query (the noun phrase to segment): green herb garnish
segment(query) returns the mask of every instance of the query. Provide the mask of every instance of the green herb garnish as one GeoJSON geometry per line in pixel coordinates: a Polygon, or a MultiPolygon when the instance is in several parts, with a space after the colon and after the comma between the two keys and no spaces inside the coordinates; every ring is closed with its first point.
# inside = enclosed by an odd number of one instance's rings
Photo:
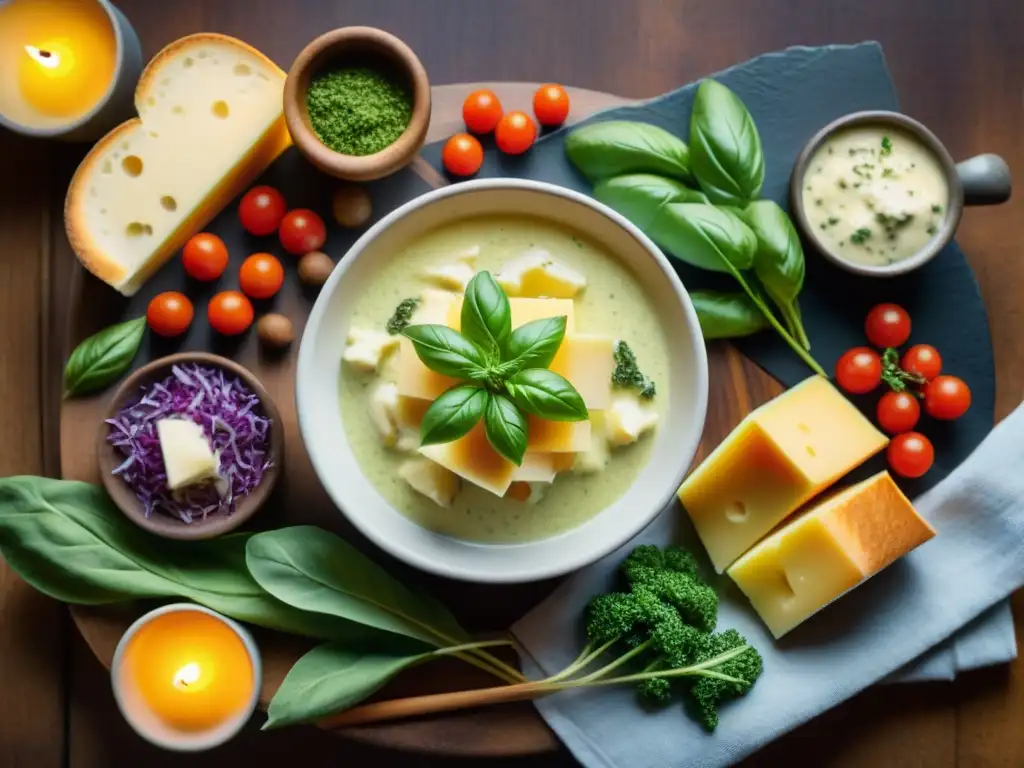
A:
{"type": "Polygon", "coordinates": [[[103,388],[119,378],[130,366],[141,344],[146,326],[146,317],[135,319],[110,326],[83,340],[72,352],[66,364],[64,374],[64,398],[71,397],[103,388]]]}
{"type": "Polygon", "coordinates": [[[835,217],[830,217],[827,221],[828,224],[833,226],[839,223],[839,219],[835,217]]]}
{"type": "Polygon", "coordinates": [[[926,233],[930,235],[934,235],[937,231],[937,229],[933,224],[926,229],[926,233]]]}
{"type": "Polygon", "coordinates": [[[396,307],[393,314],[386,324],[386,329],[389,334],[396,335],[402,332],[409,324],[413,313],[420,303],[420,299],[415,297],[402,300],[396,307]]]}
{"type": "Polygon", "coordinates": [[[892,152],[892,142],[888,136],[883,136],[881,140],[881,149],[880,156],[889,156],[892,152]]]}
{"type": "Polygon", "coordinates": [[[858,245],[864,244],[871,236],[871,230],[863,227],[856,230],[850,237],[851,242],[858,245]]]}
{"type": "Polygon", "coordinates": [[[845,179],[840,178],[837,183],[840,189],[846,189],[848,185],[845,179]]]}
{"type": "Polygon", "coordinates": [[[612,383],[616,386],[622,388],[630,388],[638,390],[641,396],[648,399],[654,397],[656,393],[656,386],[654,382],[640,371],[636,357],[629,345],[625,341],[619,340],[616,344],[614,350],[614,360],[616,365],[612,374],[612,383]]]}
{"type": "Polygon", "coordinates": [[[895,174],[894,170],[890,168],[885,168],[882,173],[883,178],[884,177],[893,177],[895,174]]]}
{"type": "Polygon", "coordinates": [[[935,213],[941,213],[942,211],[942,206],[937,204],[933,204],[931,207],[932,212],[935,213]]]}
{"type": "Polygon", "coordinates": [[[364,156],[377,153],[394,143],[408,126],[412,112],[412,101],[408,91],[376,70],[362,68],[328,69],[314,77],[308,87],[306,98],[310,124],[317,137],[330,149],[345,155],[364,156]]]}
{"type": "Polygon", "coordinates": [[[464,382],[446,391],[431,404],[424,415],[421,426],[421,445],[450,442],[464,436],[482,419],[488,441],[497,452],[517,465],[521,464],[528,440],[527,414],[551,421],[583,421],[589,418],[583,399],[570,382],[548,368],[564,338],[566,316],[536,320],[512,330],[511,311],[507,296],[487,271],[476,274],[467,286],[461,313],[461,332],[440,324],[408,325],[402,333],[412,341],[417,356],[429,369],[464,382]]]}

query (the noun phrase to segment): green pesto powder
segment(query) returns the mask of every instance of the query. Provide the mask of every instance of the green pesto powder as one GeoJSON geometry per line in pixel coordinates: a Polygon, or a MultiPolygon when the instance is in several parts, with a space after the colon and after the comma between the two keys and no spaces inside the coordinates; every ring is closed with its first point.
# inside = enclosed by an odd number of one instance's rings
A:
{"type": "Polygon", "coordinates": [[[307,93],[307,105],[311,125],[315,134],[330,149],[346,155],[363,156],[379,152],[396,141],[409,124],[412,108],[411,99],[406,90],[375,70],[363,68],[341,68],[326,71],[312,78],[307,93]]]}

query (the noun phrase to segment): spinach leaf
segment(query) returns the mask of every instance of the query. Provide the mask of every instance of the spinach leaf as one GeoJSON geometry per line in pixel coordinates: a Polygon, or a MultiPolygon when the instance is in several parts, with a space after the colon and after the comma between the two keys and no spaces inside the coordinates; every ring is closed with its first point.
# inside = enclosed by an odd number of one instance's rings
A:
{"type": "Polygon", "coordinates": [[[565,316],[540,319],[526,323],[513,331],[509,341],[506,355],[509,373],[526,368],[547,368],[554,358],[564,338],[567,320],[565,316]]]}
{"type": "Polygon", "coordinates": [[[592,181],[629,173],[653,173],[686,181],[691,179],[689,150],[685,142],[662,128],[644,123],[624,121],[605,121],[584,126],[571,131],[565,142],[565,150],[572,163],[592,181]]]}
{"type": "Polygon", "coordinates": [[[463,385],[450,388],[433,401],[424,414],[421,424],[421,445],[429,445],[457,440],[468,433],[484,415],[488,404],[489,394],[486,390],[469,385],[463,385]]]}
{"type": "Polygon", "coordinates": [[[397,674],[403,670],[431,658],[431,654],[411,652],[390,654],[381,651],[369,652],[355,651],[339,643],[329,643],[313,649],[299,659],[285,677],[268,707],[268,721],[262,726],[264,730],[317,720],[345,709],[372,695],[397,674]]]}
{"type": "Polygon", "coordinates": [[[707,198],[703,193],[689,188],[677,181],[659,176],[647,174],[629,174],[608,179],[598,182],[593,189],[593,197],[612,208],[624,216],[645,232],[653,223],[665,204],[672,203],[707,203],[707,198]]]}
{"type": "Polygon", "coordinates": [[[402,333],[411,340],[417,355],[426,366],[437,373],[460,379],[470,378],[473,373],[481,371],[486,367],[484,355],[479,348],[459,332],[441,324],[420,324],[407,326],[402,333]]]}
{"type": "Polygon", "coordinates": [[[483,271],[475,275],[467,285],[461,311],[461,329],[464,336],[490,353],[489,363],[497,362],[505,349],[511,332],[511,314],[510,305],[505,293],[489,272],[483,271]]]}
{"type": "Polygon", "coordinates": [[[311,526],[295,526],[253,535],[246,545],[245,562],[253,578],[265,591],[282,602],[301,611],[337,617],[436,646],[446,645],[467,639],[466,633],[443,605],[426,594],[412,591],[344,540],[322,529],[311,526]]]}
{"type": "Polygon", "coordinates": [[[764,180],[765,170],[761,141],[752,117],[740,99],[729,89],[713,80],[706,79],[701,82],[694,101],[690,125],[691,165],[700,187],[714,204],[744,206],[759,195],[764,180]]]}
{"type": "Polygon", "coordinates": [[[517,465],[521,465],[528,444],[528,422],[515,404],[502,394],[492,394],[488,402],[485,418],[485,433],[490,444],[500,455],[517,465]]]}
{"type": "Polygon", "coordinates": [[[79,482],[27,476],[0,478],[0,552],[8,564],[29,584],[50,597],[72,604],[99,605],[142,598],[177,597],[189,599],[242,621],[311,638],[370,642],[381,635],[378,631],[346,620],[297,610],[266,593],[249,574],[245,561],[245,548],[251,534],[233,534],[207,541],[184,542],[160,539],[136,527],[115,507],[101,487],[79,482]]]}
{"type": "Polygon", "coordinates": [[[712,271],[725,272],[735,275],[752,266],[757,248],[756,236],[735,214],[721,208],[705,204],[673,203],[665,206],[655,225],[648,232],[652,239],[674,257],[693,266],[712,271]]]}
{"type": "Polygon", "coordinates": [[[706,340],[747,336],[769,327],[769,321],[746,293],[739,292],[696,291],[689,294],[698,316],[702,333],[706,340]]]}
{"type": "Polygon", "coordinates": [[[805,349],[810,349],[810,344],[802,324],[797,297],[802,289],[805,273],[805,260],[798,234],[788,215],[774,201],[760,200],[752,203],[738,215],[753,230],[758,242],[754,263],[754,272],[767,293],[779,309],[788,330],[805,349]]]}
{"type": "Polygon", "coordinates": [[[572,384],[558,374],[546,369],[535,368],[520,371],[509,378],[506,382],[508,393],[516,405],[525,412],[546,420],[557,421],[579,421],[588,419],[588,412],[582,398],[572,384]]]}
{"type": "Polygon", "coordinates": [[[64,397],[70,397],[101,389],[119,378],[130,366],[141,344],[146,324],[145,316],[136,319],[110,326],[83,340],[72,352],[66,364],[64,374],[64,397]]]}

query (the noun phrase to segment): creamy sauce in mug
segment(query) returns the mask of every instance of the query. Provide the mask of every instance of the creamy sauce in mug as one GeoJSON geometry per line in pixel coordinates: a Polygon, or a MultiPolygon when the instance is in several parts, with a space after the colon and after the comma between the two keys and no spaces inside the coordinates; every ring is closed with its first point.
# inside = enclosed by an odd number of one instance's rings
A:
{"type": "Polygon", "coordinates": [[[932,151],[911,134],[889,126],[861,126],[840,131],[825,141],[812,156],[804,175],[802,196],[807,218],[818,237],[830,253],[852,262],[873,266],[882,266],[903,260],[916,254],[937,234],[947,214],[949,187],[942,165],[932,151]]]}

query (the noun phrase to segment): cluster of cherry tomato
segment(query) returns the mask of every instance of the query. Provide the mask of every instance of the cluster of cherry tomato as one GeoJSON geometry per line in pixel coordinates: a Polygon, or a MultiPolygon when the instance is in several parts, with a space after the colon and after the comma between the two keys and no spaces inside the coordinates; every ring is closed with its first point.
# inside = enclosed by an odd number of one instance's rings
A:
{"type": "MultiPolygon", "coordinates": [[[[273,187],[259,186],[251,189],[243,196],[239,206],[239,218],[244,229],[251,234],[261,236],[277,233],[283,248],[290,254],[301,256],[320,249],[326,240],[326,225],[319,215],[307,208],[288,211],[283,195],[273,187]]],[[[219,292],[210,299],[207,309],[209,323],[217,332],[226,335],[237,335],[247,331],[254,319],[254,309],[250,299],[267,299],[277,294],[284,282],[284,268],[276,257],[268,253],[255,253],[246,258],[239,271],[239,291],[231,290],[219,292]]],[[[218,279],[228,267],[228,250],[222,239],[212,233],[204,232],[191,237],[182,250],[182,262],[185,272],[196,281],[209,282],[218,279]]],[[[187,330],[194,318],[194,308],[188,297],[178,291],[168,291],[153,298],[147,309],[147,322],[155,333],[168,337],[178,336],[187,330]]]]}
{"type": "MultiPolygon", "coordinates": [[[[442,154],[443,165],[450,174],[457,176],[471,176],[479,170],[483,161],[483,149],[481,143],[473,134],[484,135],[494,132],[495,143],[499,150],[507,154],[518,155],[527,151],[533,144],[537,135],[537,128],[529,115],[521,111],[504,112],[501,103],[494,92],[486,89],[472,92],[463,103],[463,118],[469,133],[457,133],[446,142],[442,154]]],[[[569,112],[569,98],[564,88],[556,84],[548,84],[540,87],[534,94],[533,109],[536,119],[542,126],[557,127],[565,121],[569,112]]]]}
{"type": "Polygon", "coordinates": [[[882,429],[894,436],[887,450],[887,458],[892,470],[903,477],[916,478],[925,474],[934,463],[934,447],[927,437],[915,430],[921,413],[920,399],[928,416],[941,420],[955,420],[970,408],[971,396],[968,384],[954,376],[941,374],[942,360],[937,348],[924,344],[913,345],[900,357],[897,350],[908,341],[911,331],[911,320],[906,310],[896,304],[880,304],[870,310],[865,321],[865,332],[870,343],[884,351],[881,355],[870,347],[857,347],[849,350],[841,356],[836,366],[835,376],[840,387],[850,393],[865,394],[874,390],[883,382],[890,388],[878,401],[876,412],[878,422],[882,429]]]}

